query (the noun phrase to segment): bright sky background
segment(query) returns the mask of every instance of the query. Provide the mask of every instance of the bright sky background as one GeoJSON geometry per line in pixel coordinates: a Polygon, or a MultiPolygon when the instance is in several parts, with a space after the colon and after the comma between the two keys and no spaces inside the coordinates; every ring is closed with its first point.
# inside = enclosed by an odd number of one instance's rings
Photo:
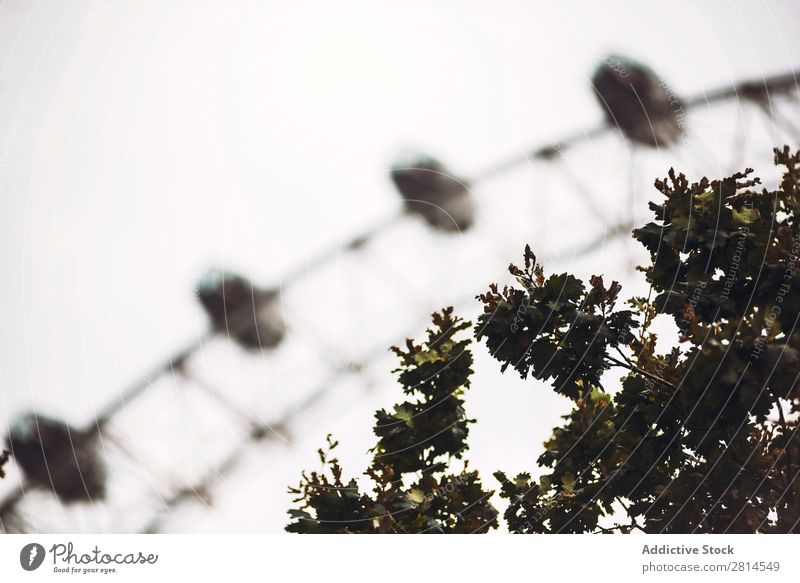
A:
{"type": "MultiPolygon", "coordinates": [[[[313,254],[396,210],[400,206],[385,170],[399,149],[418,146],[468,174],[523,148],[594,127],[603,120],[588,80],[598,59],[611,51],[629,55],[654,67],[679,94],[689,95],[736,81],[800,68],[800,2],[563,2],[481,1],[321,2],[42,2],[0,0],[0,266],[6,278],[0,290],[0,429],[30,407],[83,424],[123,386],[171,351],[204,331],[207,323],[191,295],[196,278],[211,264],[237,270],[268,286],[313,254]]],[[[335,431],[353,474],[363,469],[375,407],[389,406],[401,396],[375,372],[378,391],[367,392],[358,378],[295,429],[294,445],[265,446],[221,487],[213,508],[189,508],[165,526],[174,531],[279,531],[285,522],[286,488],[311,464],[326,432],[335,431]]],[[[486,255],[479,263],[492,274],[518,256],[519,242],[531,241],[548,250],[564,248],[626,215],[626,191],[603,182],[605,220],[592,218],[533,168],[490,183],[475,193],[484,210],[483,237],[507,240],[508,256],[486,255]],[[527,200],[525,211],[505,200],[527,200]],[[517,227],[518,236],[507,233],[506,222],[517,227]]],[[[479,358],[469,412],[480,420],[472,432],[473,464],[485,473],[532,469],[541,443],[565,406],[548,389],[499,375],[492,360],[479,358]]],[[[382,264],[416,291],[426,309],[483,288],[489,281],[476,266],[485,240],[434,240],[416,225],[406,225],[390,240],[372,251],[366,272],[382,264]],[[414,269],[428,270],[430,277],[414,277],[414,269]],[[413,258],[401,257],[412,240],[413,258]]],[[[232,391],[257,391],[267,374],[282,375],[267,403],[292,404],[294,391],[315,374],[300,350],[268,368],[218,345],[198,367],[232,391]]],[[[294,312],[308,321],[337,330],[336,309],[325,307],[326,295],[350,272],[345,260],[294,298],[294,312]]],[[[614,139],[591,145],[577,162],[585,173],[601,168],[624,186],[638,154],[614,139]]],[[[558,264],[585,276],[596,271],[631,279],[630,296],[638,285],[630,270],[637,253],[627,240],[580,262],[558,264]]],[[[356,343],[364,330],[389,339],[408,331],[391,319],[408,306],[376,298],[386,317],[361,316],[350,337],[356,343]]],[[[693,129],[714,150],[731,147],[731,121],[693,129]]],[[[164,397],[133,431],[161,435],[172,401],[164,397]]],[[[210,430],[188,425],[171,436],[188,442],[217,436],[210,430]]],[[[662,151],[653,163],[652,173],[663,174],[675,157],[662,151]]],[[[319,343],[342,348],[349,339],[320,332],[319,343]]],[[[706,172],[721,171],[713,156],[704,158],[706,172]]],[[[173,447],[150,436],[155,449],[173,447]]],[[[388,371],[393,363],[387,359],[374,369],[388,371]]],[[[650,185],[654,175],[636,177],[650,185]]]]}

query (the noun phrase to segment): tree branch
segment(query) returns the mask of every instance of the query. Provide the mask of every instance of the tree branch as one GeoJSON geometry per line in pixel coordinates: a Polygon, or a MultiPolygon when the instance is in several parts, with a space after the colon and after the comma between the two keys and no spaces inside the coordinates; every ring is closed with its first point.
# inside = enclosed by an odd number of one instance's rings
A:
{"type": "Polygon", "coordinates": [[[607,356],[608,361],[616,366],[620,366],[638,374],[672,389],[677,391],[678,387],[672,383],[658,376],[643,370],[632,364],[629,364],[609,356],[607,356]]]}

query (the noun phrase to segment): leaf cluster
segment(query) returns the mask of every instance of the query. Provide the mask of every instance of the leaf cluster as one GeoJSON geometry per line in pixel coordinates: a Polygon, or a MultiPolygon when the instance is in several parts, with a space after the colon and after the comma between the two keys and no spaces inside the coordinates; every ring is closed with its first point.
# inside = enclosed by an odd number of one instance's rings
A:
{"type": "MultiPolygon", "coordinates": [[[[500,472],[501,495],[511,501],[505,516],[512,532],[593,532],[642,530],[646,532],[792,532],[800,521],[799,453],[796,438],[800,400],[798,389],[800,296],[798,292],[800,237],[798,230],[800,156],[785,149],[775,151],[775,163],[787,167],[778,190],[758,190],[749,170],[721,180],[693,183],[670,170],[669,180],[655,181],[664,203],[650,205],[656,219],[633,233],[650,253],[651,264],[643,269],[655,299],[633,298],[627,304],[637,312],[641,330],[634,336],[631,311],[597,307],[578,280],[566,274],[532,282],[513,268],[522,286],[498,293],[496,287],[480,298],[485,308],[476,333],[501,365],[552,383],[554,389],[573,400],[573,409],[547,442],[538,464],[550,471],[534,482],[527,473],[511,478],[500,472]],[[659,355],[650,325],[658,313],[671,315],[679,329],[681,347],[659,355]],[[620,388],[613,396],[603,392],[597,372],[612,365],[625,369],[620,388]],[[520,338],[508,325],[513,314],[522,318],[525,337],[520,338]],[[587,356],[576,360],[575,345],[587,356]],[[569,339],[576,329],[578,341],[569,339]]],[[[614,284],[605,293],[614,299],[618,292],[614,284]]]]}
{"type": "Polygon", "coordinates": [[[327,450],[319,450],[322,472],[304,473],[300,486],[290,489],[299,507],[289,511],[292,521],[285,530],[298,533],[468,533],[485,532],[497,526],[497,513],[490,501],[493,492],[484,490],[478,472],[469,470],[465,461],[460,472],[449,472],[452,461],[462,459],[468,448],[467,441],[471,420],[465,415],[463,395],[468,388],[473,362],[469,338],[457,339],[459,333],[470,328],[470,324],[454,316],[451,307],[433,315],[433,325],[420,345],[409,339],[405,347],[392,349],[399,358],[398,379],[407,400],[396,405],[392,411],[377,410],[374,431],[378,441],[371,451],[373,459],[365,474],[372,487],[371,492],[362,490],[358,480],[344,481],[342,467],[332,453],[338,443],[329,437],[327,450]]]}
{"type": "MultiPolygon", "coordinates": [[[[517,284],[500,289],[496,284],[478,298],[483,308],[473,333],[505,371],[511,368],[523,378],[546,382],[573,405],[538,455],[538,479],[529,471],[511,477],[498,470],[499,496],[508,502],[503,518],[513,533],[584,533],[588,532],[709,533],[795,532],[800,528],[800,387],[800,279],[800,153],[776,148],[774,162],[785,170],[776,190],[760,188],[750,169],[719,180],[692,183],[673,171],[654,184],[664,200],[650,206],[655,218],[632,233],[649,253],[650,263],[641,269],[651,287],[648,297],[633,297],[620,306],[621,285],[593,275],[587,283],[568,273],[547,276],[528,246],[522,267],[508,267],[517,284]],[[674,348],[660,353],[652,326],[658,314],[666,314],[676,325],[674,348]],[[609,369],[620,370],[621,378],[612,388],[604,386],[609,369]]],[[[376,414],[374,459],[367,473],[374,487],[371,494],[362,493],[356,480],[344,483],[338,462],[320,454],[332,477],[317,472],[303,477],[290,532],[485,532],[497,524],[494,510],[476,472],[447,473],[466,450],[470,421],[464,414],[464,395],[472,375],[470,341],[455,336],[470,327],[447,310],[434,316],[434,326],[421,346],[409,341],[404,349],[394,349],[401,361],[398,378],[409,400],[376,414]]]]}
{"type": "Polygon", "coordinates": [[[607,358],[608,351],[628,344],[637,325],[631,310],[613,310],[621,286],[615,281],[606,289],[602,277],[593,277],[587,290],[582,281],[572,275],[564,273],[546,278],[529,246],[525,248],[525,269],[510,265],[509,270],[517,279],[521,287],[506,287],[501,291],[495,283],[488,292],[479,296],[484,308],[477,322],[476,339],[485,342],[491,354],[502,363],[503,372],[510,366],[524,378],[529,376],[541,380],[551,380],[556,391],[573,399],[578,398],[582,392],[594,386],[600,386],[600,375],[611,366],[607,358]]]}

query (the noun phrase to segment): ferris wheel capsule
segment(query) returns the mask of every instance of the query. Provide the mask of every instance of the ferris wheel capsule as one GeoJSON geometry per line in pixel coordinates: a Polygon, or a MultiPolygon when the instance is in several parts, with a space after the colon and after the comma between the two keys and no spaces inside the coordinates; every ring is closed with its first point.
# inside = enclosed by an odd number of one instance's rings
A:
{"type": "Polygon", "coordinates": [[[685,115],[683,102],[673,91],[652,69],[625,57],[617,56],[610,56],[605,58],[597,68],[591,80],[599,101],[605,113],[608,123],[619,128],[625,137],[635,143],[652,147],[668,147],[677,143],[685,132],[685,115]]]}
{"type": "Polygon", "coordinates": [[[422,217],[431,228],[446,232],[459,232],[469,229],[474,222],[476,211],[475,204],[469,192],[469,183],[455,176],[438,160],[423,154],[414,154],[396,162],[391,168],[390,177],[403,199],[407,211],[422,217]]]}
{"type": "Polygon", "coordinates": [[[286,328],[281,309],[280,295],[277,290],[264,290],[257,287],[244,277],[220,270],[214,269],[205,274],[201,279],[197,288],[197,296],[204,310],[210,319],[213,330],[217,333],[227,335],[245,348],[253,350],[274,348],[284,339],[286,328]]]}
{"type": "Polygon", "coordinates": [[[14,422],[6,438],[7,445],[25,477],[33,486],[53,492],[63,502],[68,503],[103,499],[106,491],[106,466],[98,451],[96,433],[88,432],[72,427],[67,423],[34,413],[27,413],[14,422]]]}

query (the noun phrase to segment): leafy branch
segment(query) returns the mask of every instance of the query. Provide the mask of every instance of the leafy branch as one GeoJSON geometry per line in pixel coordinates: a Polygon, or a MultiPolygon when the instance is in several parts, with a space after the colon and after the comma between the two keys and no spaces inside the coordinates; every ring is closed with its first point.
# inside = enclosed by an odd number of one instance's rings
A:
{"type": "MultiPolygon", "coordinates": [[[[494,472],[505,507],[503,518],[513,533],[582,533],[586,532],[709,533],[795,532],[800,526],[800,446],[796,438],[800,424],[800,227],[800,153],[775,149],[775,164],[786,168],[777,190],[756,189],[760,184],[749,169],[723,179],[692,182],[672,170],[654,185],[664,195],[661,204],[649,204],[655,218],[632,233],[650,254],[650,263],[640,269],[651,287],[647,298],[628,299],[625,310],[617,308],[621,287],[616,280],[606,285],[602,276],[592,276],[587,283],[568,273],[547,275],[529,246],[525,248],[522,267],[508,267],[518,284],[501,288],[494,283],[478,299],[483,309],[472,332],[504,370],[513,369],[520,377],[546,383],[573,404],[538,456],[539,474],[494,472]],[[665,314],[675,321],[677,347],[659,354],[651,326],[657,314],[665,314]],[[604,373],[617,366],[627,372],[611,390],[606,390],[604,373]],[[630,521],[618,522],[621,507],[630,521]]],[[[372,464],[364,474],[373,491],[363,493],[358,480],[345,481],[338,461],[330,454],[337,442],[319,453],[324,471],[302,475],[289,532],[485,532],[497,526],[497,512],[476,471],[452,469],[466,452],[470,424],[463,405],[472,372],[471,342],[459,335],[471,327],[448,310],[435,314],[425,341],[393,349],[399,359],[398,378],[407,399],[390,410],[377,411],[372,464]]]]}

